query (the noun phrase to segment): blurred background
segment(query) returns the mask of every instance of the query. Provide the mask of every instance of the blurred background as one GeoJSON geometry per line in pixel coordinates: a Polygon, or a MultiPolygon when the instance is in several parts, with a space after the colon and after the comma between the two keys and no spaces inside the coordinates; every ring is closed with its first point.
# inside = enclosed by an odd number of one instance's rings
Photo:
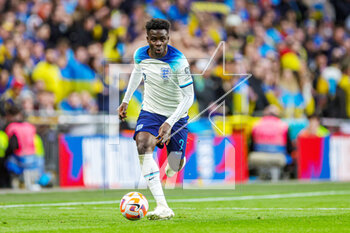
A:
{"type": "MultiPolygon", "coordinates": [[[[38,190],[42,187],[106,187],[110,188],[133,187],[139,184],[140,173],[133,168],[138,164],[136,147],[132,135],[142,101],[142,83],[129,105],[127,122],[122,122],[118,131],[116,109],[119,104],[111,104],[110,94],[115,90],[122,97],[127,87],[128,77],[122,78],[118,85],[112,82],[111,64],[131,64],[134,50],[146,44],[145,22],[151,18],[168,19],[171,23],[170,44],[182,51],[189,61],[195,87],[195,101],[189,112],[191,118],[203,113],[188,125],[189,132],[186,155],[188,163],[182,172],[170,182],[203,185],[215,183],[227,185],[264,180],[350,180],[350,120],[350,0],[229,0],[225,1],[157,0],[136,1],[116,0],[0,0],[0,126],[0,187],[38,190]],[[226,45],[219,48],[208,68],[203,71],[222,40],[226,45]],[[226,74],[253,74],[251,78],[230,90],[248,76],[226,74]],[[215,102],[225,94],[224,102],[215,102]],[[106,116],[114,120],[106,122],[106,116]],[[119,146],[113,144],[118,138],[119,146]]],[[[163,175],[166,162],[166,152],[159,149],[155,152],[163,175]]]]}

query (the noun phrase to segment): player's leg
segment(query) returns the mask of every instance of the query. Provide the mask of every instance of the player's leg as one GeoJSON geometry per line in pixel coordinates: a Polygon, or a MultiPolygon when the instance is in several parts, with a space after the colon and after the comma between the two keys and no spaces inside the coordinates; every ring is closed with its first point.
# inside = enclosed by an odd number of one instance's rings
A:
{"type": "Polygon", "coordinates": [[[156,144],[156,140],[154,136],[148,132],[139,132],[136,136],[136,142],[138,151],[142,175],[144,176],[148,186],[150,189],[158,205],[162,205],[167,206],[161,185],[160,180],[159,172],[159,168],[156,162],[153,158],[153,152],[156,144]]]}
{"type": "Polygon", "coordinates": [[[186,159],[185,154],[187,141],[188,129],[182,126],[187,123],[187,120],[183,119],[179,119],[181,120],[175,124],[172,130],[172,133],[176,132],[171,138],[169,143],[167,147],[168,155],[168,163],[165,169],[165,172],[168,177],[172,177],[173,176],[179,171],[183,169],[186,163],[186,159]]]}
{"type": "Polygon", "coordinates": [[[168,162],[165,168],[165,172],[167,176],[168,177],[172,177],[178,172],[182,170],[186,164],[186,158],[184,155],[183,157],[177,152],[170,152],[172,153],[168,153],[168,162]]]}
{"type": "Polygon", "coordinates": [[[141,170],[142,173],[152,194],[155,199],[157,204],[157,208],[153,211],[148,213],[147,216],[148,218],[153,220],[158,219],[168,219],[174,216],[173,212],[168,206],[164,194],[160,178],[159,168],[156,162],[153,158],[153,152],[156,145],[156,141],[155,136],[147,132],[139,132],[135,137],[140,160],[141,170]]]}

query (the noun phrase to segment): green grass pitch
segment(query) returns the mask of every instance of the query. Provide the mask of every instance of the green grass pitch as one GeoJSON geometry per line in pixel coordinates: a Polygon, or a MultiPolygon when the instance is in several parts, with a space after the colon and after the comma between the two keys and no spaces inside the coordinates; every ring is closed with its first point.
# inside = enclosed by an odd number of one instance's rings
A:
{"type": "MultiPolygon", "coordinates": [[[[124,218],[119,211],[119,199],[130,190],[63,190],[46,191],[39,193],[7,193],[0,190],[0,232],[124,232],[155,232],[159,233],[216,232],[350,232],[350,183],[280,183],[278,184],[255,184],[237,185],[235,190],[166,190],[166,194],[170,207],[175,211],[175,216],[172,220],[160,221],[150,221],[145,218],[138,221],[130,221],[124,218]]],[[[148,190],[137,190],[148,197],[151,210],[156,206],[148,190]]]]}

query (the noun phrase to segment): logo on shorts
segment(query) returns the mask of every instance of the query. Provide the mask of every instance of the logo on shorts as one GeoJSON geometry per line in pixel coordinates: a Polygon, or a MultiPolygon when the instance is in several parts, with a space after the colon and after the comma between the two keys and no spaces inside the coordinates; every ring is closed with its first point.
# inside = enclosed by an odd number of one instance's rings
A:
{"type": "Polygon", "coordinates": [[[167,80],[169,79],[170,73],[170,68],[163,68],[165,67],[161,68],[161,75],[162,79],[167,80]]]}
{"type": "Polygon", "coordinates": [[[137,125],[136,130],[137,131],[139,131],[141,128],[142,130],[143,124],[139,124],[141,125],[137,125]]]}

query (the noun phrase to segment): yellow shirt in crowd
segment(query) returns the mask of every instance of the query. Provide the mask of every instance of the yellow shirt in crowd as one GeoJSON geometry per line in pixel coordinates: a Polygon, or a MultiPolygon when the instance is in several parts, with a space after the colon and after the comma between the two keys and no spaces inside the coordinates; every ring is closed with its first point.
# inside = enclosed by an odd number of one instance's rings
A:
{"type": "Polygon", "coordinates": [[[38,63],[36,67],[34,69],[32,75],[34,82],[41,81],[43,81],[45,85],[45,90],[48,91],[52,92],[55,94],[55,98],[56,102],[59,102],[63,96],[61,88],[61,75],[60,70],[58,66],[54,64],[51,64],[45,61],[43,61],[38,63]]]}

